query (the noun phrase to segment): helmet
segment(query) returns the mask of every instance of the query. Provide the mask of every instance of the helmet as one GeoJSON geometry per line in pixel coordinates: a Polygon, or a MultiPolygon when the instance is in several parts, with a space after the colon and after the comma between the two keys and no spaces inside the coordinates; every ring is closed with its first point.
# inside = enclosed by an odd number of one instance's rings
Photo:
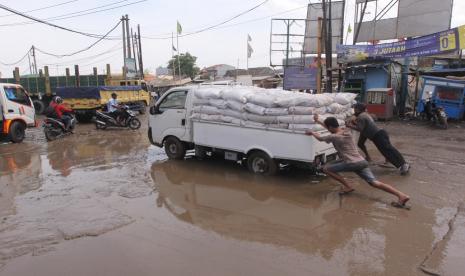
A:
{"type": "Polygon", "coordinates": [[[58,104],[63,103],[63,99],[61,97],[57,96],[54,98],[54,102],[58,104]]]}

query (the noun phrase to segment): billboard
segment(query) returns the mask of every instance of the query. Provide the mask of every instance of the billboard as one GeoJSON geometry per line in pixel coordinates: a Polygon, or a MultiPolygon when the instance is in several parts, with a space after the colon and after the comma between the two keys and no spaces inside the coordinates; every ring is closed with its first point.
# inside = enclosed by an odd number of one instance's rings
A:
{"type": "MultiPolygon", "coordinates": [[[[309,3],[307,13],[307,18],[305,30],[304,47],[304,54],[313,54],[317,53],[318,43],[318,19],[319,17],[323,18],[323,9],[321,3],[309,3]]],[[[334,46],[340,44],[343,27],[344,7],[344,1],[333,1],[331,5],[332,23],[332,45],[334,46]]],[[[324,43],[322,43],[321,51],[324,52],[324,43]]],[[[329,8],[327,8],[327,18],[329,18],[329,8]]],[[[333,47],[333,52],[336,52],[335,47],[333,47]]]]}
{"type": "Polygon", "coordinates": [[[294,67],[288,67],[284,69],[284,73],[283,88],[286,90],[297,89],[301,90],[312,89],[314,90],[317,89],[317,75],[318,69],[313,67],[312,68],[306,67],[308,68],[294,67]]]}
{"type": "Polygon", "coordinates": [[[125,64],[127,69],[126,76],[127,79],[134,79],[137,77],[136,64],[136,60],[133,58],[126,58],[125,60],[125,64]]]}
{"type": "Polygon", "coordinates": [[[444,31],[399,42],[387,43],[372,45],[337,45],[338,62],[343,63],[364,61],[364,60],[380,58],[400,58],[418,56],[426,56],[446,54],[465,48],[465,25],[459,27],[444,31]]]}
{"type": "MultiPolygon", "coordinates": [[[[359,36],[356,42],[361,42],[419,36],[441,31],[450,28],[450,19],[452,15],[453,0],[398,0],[397,17],[384,19],[382,13],[385,13],[385,9],[381,7],[374,11],[376,17],[380,17],[376,20],[355,23],[355,30],[360,26],[359,36]]],[[[357,4],[363,6],[365,1],[359,0],[357,4]]],[[[376,0],[377,5],[381,4],[376,0]]],[[[388,8],[389,11],[393,6],[388,8]]]]}

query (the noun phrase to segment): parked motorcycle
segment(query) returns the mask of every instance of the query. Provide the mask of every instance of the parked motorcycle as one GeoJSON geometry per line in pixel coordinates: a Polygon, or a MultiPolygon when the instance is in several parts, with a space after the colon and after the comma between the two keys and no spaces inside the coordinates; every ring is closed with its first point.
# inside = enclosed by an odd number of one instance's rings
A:
{"type": "Polygon", "coordinates": [[[433,123],[435,125],[440,127],[444,129],[448,129],[448,124],[447,120],[448,118],[447,114],[442,106],[438,106],[433,102],[431,98],[429,98],[425,101],[424,106],[425,106],[424,110],[424,114],[422,114],[422,117],[433,123]]]}
{"type": "Polygon", "coordinates": [[[46,137],[47,141],[52,141],[65,136],[72,134],[76,124],[76,120],[74,115],[70,114],[67,115],[71,117],[70,125],[68,129],[66,128],[64,123],[59,119],[48,117],[45,119],[43,125],[45,137],[46,137]]]}
{"type": "Polygon", "coordinates": [[[122,110],[121,114],[118,121],[108,113],[99,111],[96,111],[96,115],[95,124],[97,129],[105,129],[108,127],[116,127],[129,128],[133,130],[139,129],[141,125],[140,121],[132,110],[130,110],[128,106],[123,106],[121,110],[122,110]]]}

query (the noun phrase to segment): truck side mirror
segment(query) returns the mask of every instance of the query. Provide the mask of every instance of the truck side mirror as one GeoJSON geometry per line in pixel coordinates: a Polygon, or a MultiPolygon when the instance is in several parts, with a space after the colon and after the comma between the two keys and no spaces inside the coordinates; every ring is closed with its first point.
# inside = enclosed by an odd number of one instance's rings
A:
{"type": "Polygon", "coordinates": [[[159,106],[157,105],[153,105],[155,106],[150,107],[150,110],[149,111],[151,115],[154,115],[160,114],[164,113],[159,110],[159,106]]]}

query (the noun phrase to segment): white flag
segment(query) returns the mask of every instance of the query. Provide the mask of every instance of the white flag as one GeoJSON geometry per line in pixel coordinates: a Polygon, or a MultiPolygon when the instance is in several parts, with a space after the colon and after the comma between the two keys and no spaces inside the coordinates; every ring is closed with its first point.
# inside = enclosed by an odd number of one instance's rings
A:
{"type": "Polygon", "coordinates": [[[247,43],[247,57],[250,58],[253,52],[253,49],[249,43],[247,43]]]}

